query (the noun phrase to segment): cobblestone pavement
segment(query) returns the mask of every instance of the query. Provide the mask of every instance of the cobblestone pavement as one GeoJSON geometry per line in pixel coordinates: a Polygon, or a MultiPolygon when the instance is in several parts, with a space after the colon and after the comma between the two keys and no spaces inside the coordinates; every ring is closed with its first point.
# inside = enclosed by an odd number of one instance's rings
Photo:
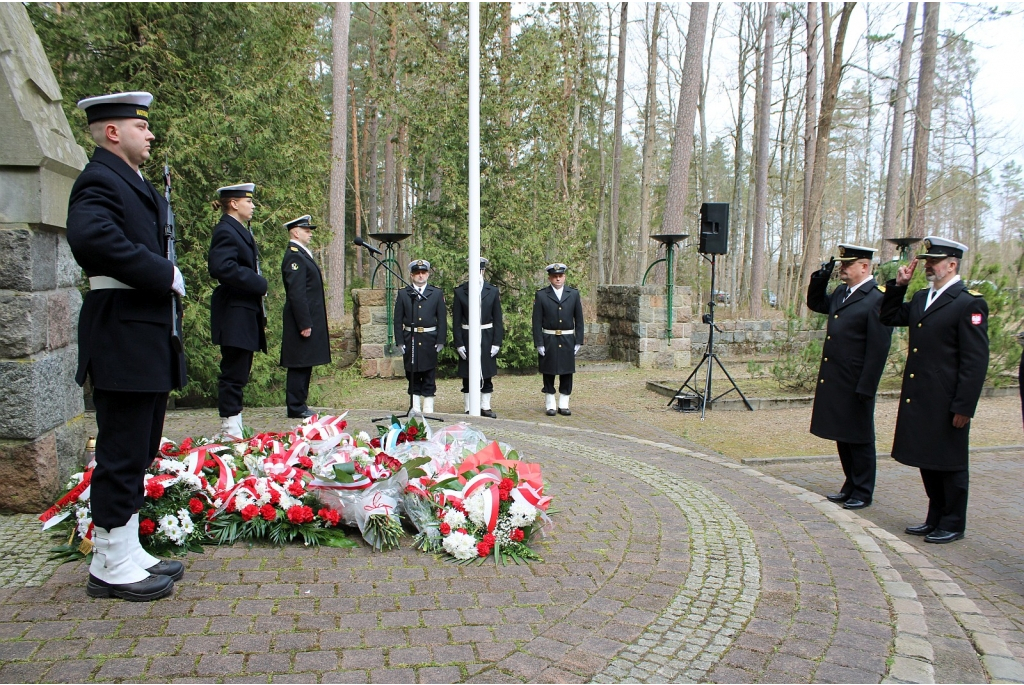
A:
{"type": "MultiPolygon", "coordinates": [[[[483,420],[476,425],[541,464],[557,510],[555,532],[536,547],[546,561],[528,566],[455,566],[405,546],[395,553],[371,554],[365,546],[345,550],[237,545],[187,557],[188,571],[171,598],[144,605],[85,597],[83,565],[68,564],[46,579],[45,540],[30,517],[5,517],[0,523],[4,560],[18,572],[0,577],[0,682],[128,681],[235,682],[666,682],[1024,682],[1021,614],[1022,518],[1020,493],[1006,501],[1000,483],[1020,484],[1020,453],[977,454],[967,540],[937,548],[901,534],[905,524],[919,522],[924,500],[916,473],[887,461],[881,465],[875,505],[854,515],[826,501],[820,494],[834,489],[838,462],[776,463],[753,468],[705,451],[666,432],[583,409],[566,420],[483,420]],[[33,549],[12,563],[11,549],[33,549]]],[[[170,413],[166,433],[173,438],[216,432],[218,419],[211,410],[170,413]]],[[[247,419],[263,428],[287,428],[281,410],[247,411],[247,419]]],[[[350,424],[363,428],[381,412],[356,411],[350,424]]]]}

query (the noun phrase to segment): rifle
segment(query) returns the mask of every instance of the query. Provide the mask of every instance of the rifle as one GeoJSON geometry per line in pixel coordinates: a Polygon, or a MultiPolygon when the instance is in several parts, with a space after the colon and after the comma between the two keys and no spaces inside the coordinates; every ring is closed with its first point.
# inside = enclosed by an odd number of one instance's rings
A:
{"type": "MultiPolygon", "coordinates": [[[[251,228],[251,221],[247,223],[247,228],[252,236],[255,249],[255,270],[258,275],[262,276],[261,264],[259,248],[255,240],[254,234],[251,228]]],[[[266,309],[266,293],[261,298],[261,325],[265,328],[268,321],[266,309]]]]}
{"type": "MultiPolygon", "coordinates": [[[[167,205],[167,221],[164,227],[166,242],[167,259],[177,268],[176,241],[176,221],[171,205],[171,177],[168,163],[165,158],[164,172],[165,198],[167,205]]],[[[183,339],[180,324],[179,314],[182,310],[182,304],[178,295],[172,291],[171,321],[172,325],[171,333],[172,347],[177,354],[183,350],[183,339]]]]}

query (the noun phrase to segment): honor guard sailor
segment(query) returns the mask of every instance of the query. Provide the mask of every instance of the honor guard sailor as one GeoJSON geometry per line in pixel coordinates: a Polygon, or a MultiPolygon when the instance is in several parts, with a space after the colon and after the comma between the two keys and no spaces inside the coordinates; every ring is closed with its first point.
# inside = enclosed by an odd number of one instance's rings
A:
{"type": "Polygon", "coordinates": [[[90,289],[83,300],[78,327],[79,359],[76,380],[80,385],[91,379],[97,424],[96,466],[91,482],[93,549],[86,592],[93,597],[114,597],[147,602],[170,594],[185,570],[180,561],[161,561],[145,552],[140,544],[138,512],[144,501],[144,474],[158,451],[169,391],[186,385],[184,352],[171,338],[180,328],[180,312],[174,297],[186,295],[182,274],[167,256],[168,203],[141,174],[140,167],[150,156],[150,146],[155,137],[149,128],[149,110],[153,97],[147,92],[129,92],[88,98],[77,103],[85,111],[96,151],[71,188],[66,238],[76,260],[89,278],[90,289]]]}
{"type": "Polygon", "coordinates": [[[253,216],[255,183],[243,183],[219,188],[213,206],[223,214],[214,229],[208,256],[208,269],[211,277],[219,281],[211,297],[211,331],[213,344],[221,346],[220,374],[218,378],[218,409],[222,422],[221,435],[238,440],[242,438],[243,391],[249,379],[254,352],[258,350],[266,353],[264,297],[269,284],[261,272],[259,251],[249,224],[253,216]]]}
{"type": "MultiPolygon", "coordinates": [[[[483,416],[498,418],[491,407],[491,396],[493,392],[493,378],[497,372],[497,364],[496,357],[500,350],[504,337],[502,310],[498,288],[482,279],[489,262],[486,258],[480,258],[481,291],[480,302],[481,313],[480,322],[481,326],[480,351],[482,386],[480,410],[483,416]]],[[[469,283],[465,282],[455,288],[453,307],[453,342],[459,355],[458,374],[462,381],[462,391],[464,395],[466,413],[469,413],[469,366],[466,346],[469,340],[469,283]]]]}
{"type": "Polygon", "coordinates": [[[969,485],[969,429],[983,386],[989,361],[988,307],[981,294],[967,289],[959,276],[960,263],[967,246],[955,241],[929,236],[923,240],[924,251],[907,265],[899,268],[896,278],[888,282],[882,303],[880,317],[886,325],[909,327],[908,348],[892,450],[892,457],[900,463],[919,468],[929,503],[925,524],[907,527],[906,534],[925,536],[926,542],[943,544],[964,538],[969,485]],[[909,302],[902,301],[919,260],[924,260],[929,287],[914,293],[909,302]]]}
{"type": "Polygon", "coordinates": [[[840,267],[839,277],[843,284],[830,293],[826,292],[836,259],[830,261],[812,275],[807,291],[807,305],[811,310],[828,316],[825,338],[813,405],[810,432],[819,437],[836,442],[845,480],[839,492],[826,497],[831,501],[843,504],[848,510],[868,507],[873,499],[876,470],[874,415],[876,393],[890,347],[892,328],[882,324],[878,317],[883,294],[870,273],[874,249],[841,243],[838,247],[840,267]]]}
{"type": "Polygon", "coordinates": [[[447,313],[442,291],[428,283],[431,267],[429,261],[418,259],[410,262],[408,267],[412,284],[398,291],[394,308],[394,339],[400,340],[408,386],[408,393],[411,397],[410,412],[429,413],[434,412],[434,398],[436,394],[436,370],[438,353],[443,349],[447,334],[447,313]]]}
{"type": "Polygon", "coordinates": [[[539,356],[539,370],[543,377],[543,392],[545,396],[545,408],[547,416],[553,416],[557,413],[566,416],[571,415],[569,400],[573,387],[573,375],[575,371],[575,357],[584,342],[584,325],[581,299],[578,290],[565,285],[566,264],[554,263],[546,267],[550,285],[536,292],[532,315],[532,330],[534,343],[539,356]],[[554,381],[556,374],[559,378],[557,404],[554,381]]]}
{"type": "Polygon", "coordinates": [[[316,226],[311,224],[311,215],[305,215],[283,224],[291,237],[282,261],[282,274],[286,295],[283,316],[283,328],[280,366],[287,368],[286,392],[287,414],[289,418],[307,418],[313,414],[306,404],[313,366],[331,363],[331,357],[322,274],[308,246],[316,226]]]}

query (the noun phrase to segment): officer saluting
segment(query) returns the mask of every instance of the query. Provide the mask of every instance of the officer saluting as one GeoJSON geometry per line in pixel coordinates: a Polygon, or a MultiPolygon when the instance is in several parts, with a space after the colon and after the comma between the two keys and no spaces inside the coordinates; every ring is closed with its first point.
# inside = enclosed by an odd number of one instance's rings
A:
{"type": "Polygon", "coordinates": [[[249,378],[254,351],[266,352],[264,296],[268,288],[268,282],[260,272],[258,248],[248,224],[254,213],[253,197],[255,186],[252,182],[218,188],[219,199],[213,202],[214,209],[221,209],[222,217],[213,231],[208,259],[209,274],[220,282],[211,298],[211,323],[212,343],[221,346],[221,372],[218,378],[218,408],[222,423],[222,434],[237,439],[242,439],[242,409],[243,390],[249,378]]]}
{"type": "Polygon", "coordinates": [[[846,509],[860,509],[872,504],[876,467],[874,419],[875,397],[890,346],[892,329],[879,321],[883,289],[876,285],[871,273],[872,248],[841,244],[838,247],[842,285],[829,294],[825,291],[834,266],[834,259],[812,275],[807,291],[807,304],[811,310],[828,315],[828,320],[812,414],[810,432],[818,437],[836,441],[845,480],[840,492],[826,497],[832,502],[843,502],[846,509]]]}
{"type": "Polygon", "coordinates": [[[967,246],[954,241],[931,236],[924,239],[924,253],[898,270],[897,277],[888,282],[879,317],[886,325],[909,326],[909,342],[892,452],[892,457],[901,463],[919,468],[929,503],[925,524],[906,528],[905,533],[924,536],[927,543],[946,543],[963,538],[966,524],[969,478],[968,468],[969,422],[975,411],[987,372],[989,353],[987,330],[988,306],[979,293],[967,290],[959,276],[960,262],[967,246]],[[929,288],[918,290],[906,304],[903,299],[919,259],[924,259],[929,288]]]}
{"type": "Polygon", "coordinates": [[[286,387],[287,414],[289,418],[307,418],[313,415],[306,403],[313,366],[331,363],[331,357],[322,274],[308,247],[315,225],[310,224],[311,216],[305,215],[284,224],[291,237],[282,262],[282,276],[286,293],[286,302],[284,307],[281,355],[280,365],[288,369],[286,387]]]}
{"type": "Polygon", "coordinates": [[[436,370],[438,354],[443,347],[447,336],[446,319],[447,313],[442,291],[428,284],[430,264],[427,260],[418,259],[409,263],[409,270],[412,284],[398,291],[394,309],[394,338],[401,341],[405,370],[408,381],[408,392],[411,397],[410,412],[432,413],[434,409],[434,397],[436,393],[436,370]]]}
{"type": "MultiPolygon", "coordinates": [[[[480,355],[483,384],[481,398],[481,415],[493,418],[497,418],[490,404],[493,387],[493,378],[497,372],[496,357],[502,344],[504,335],[501,303],[498,288],[482,280],[486,268],[489,262],[486,258],[480,258],[481,284],[480,308],[481,340],[480,355]]],[[[453,341],[459,355],[458,374],[462,381],[462,390],[465,400],[465,412],[469,413],[469,367],[466,347],[469,339],[469,285],[466,281],[455,288],[453,308],[453,341]]]]}
{"type": "Polygon", "coordinates": [[[172,344],[172,337],[181,321],[173,295],[185,296],[184,277],[168,257],[164,228],[168,215],[168,204],[138,169],[150,157],[150,144],[155,138],[148,125],[151,93],[130,92],[83,99],[77,106],[86,111],[91,134],[98,147],[71,189],[66,237],[75,258],[90,279],[90,290],[85,296],[79,319],[79,361],[76,379],[80,385],[91,378],[98,427],[95,469],[91,481],[92,518],[94,523],[93,548],[87,591],[90,597],[117,597],[144,602],[168,595],[185,571],[181,562],[157,560],[142,549],[138,535],[138,512],[144,501],[144,474],[158,451],[169,391],[185,386],[185,360],[179,344],[172,344]]]}
{"type": "Polygon", "coordinates": [[[583,345],[584,325],[581,299],[577,290],[565,285],[566,264],[554,263],[546,267],[550,285],[536,292],[532,314],[532,328],[534,343],[539,355],[539,369],[543,377],[542,391],[545,395],[546,414],[553,417],[556,412],[554,377],[559,375],[557,410],[560,415],[570,416],[569,400],[573,387],[573,375],[575,371],[575,355],[583,345]]]}

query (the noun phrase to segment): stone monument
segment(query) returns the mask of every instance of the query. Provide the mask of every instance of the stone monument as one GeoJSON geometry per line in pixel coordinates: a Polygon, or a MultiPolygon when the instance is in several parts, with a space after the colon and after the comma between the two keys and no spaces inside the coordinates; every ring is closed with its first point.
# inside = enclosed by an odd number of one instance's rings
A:
{"type": "Polygon", "coordinates": [[[77,361],[77,320],[82,298],[77,288],[82,275],[65,239],[68,200],[72,184],[88,159],[83,149],[75,141],[61,105],[62,95],[39,39],[22,3],[0,3],[0,206],[0,511],[39,512],[50,505],[76,467],[84,446],[83,392],[73,380],[77,361]]]}

